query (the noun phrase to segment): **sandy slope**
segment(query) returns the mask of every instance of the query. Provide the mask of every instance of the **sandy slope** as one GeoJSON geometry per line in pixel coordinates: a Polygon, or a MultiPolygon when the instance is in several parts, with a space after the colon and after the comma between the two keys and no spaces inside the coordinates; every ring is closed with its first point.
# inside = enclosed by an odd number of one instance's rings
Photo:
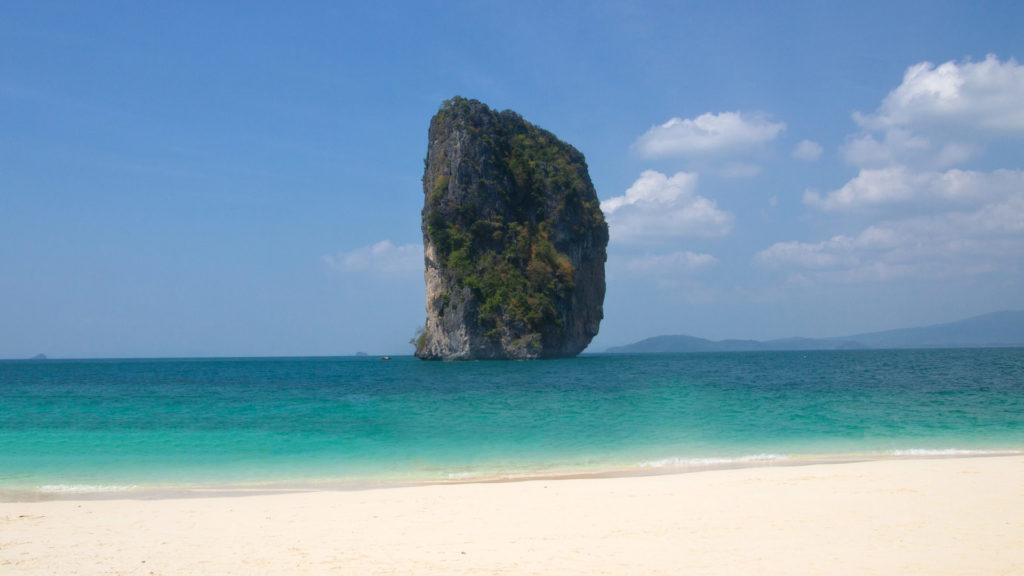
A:
{"type": "Polygon", "coordinates": [[[369,490],[147,500],[127,499],[0,503],[0,574],[175,574],[1009,574],[1024,574],[1024,456],[892,461],[726,470],[659,476],[448,485],[369,490]]]}

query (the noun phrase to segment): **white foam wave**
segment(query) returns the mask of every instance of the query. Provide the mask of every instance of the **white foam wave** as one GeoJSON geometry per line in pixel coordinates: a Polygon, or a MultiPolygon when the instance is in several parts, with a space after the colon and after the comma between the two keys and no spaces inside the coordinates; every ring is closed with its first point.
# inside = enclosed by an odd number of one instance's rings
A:
{"type": "Polygon", "coordinates": [[[732,458],[683,458],[675,457],[639,463],[641,468],[677,468],[700,467],[727,466],[757,463],[775,462],[789,460],[789,456],[777,454],[758,454],[732,458]]]}
{"type": "Polygon", "coordinates": [[[946,449],[910,449],[894,450],[889,453],[893,456],[972,456],[995,455],[1009,455],[1020,454],[1020,451],[1012,450],[977,450],[948,448],[946,449]]]}
{"type": "Polygon", "coordinates": [[[43,493],[99,493],[122,492],[133,490],[137,487],[133,485],[76,485],[58,484],[56,485],[44,485],[39,487],[38,490],[43,493]]]}

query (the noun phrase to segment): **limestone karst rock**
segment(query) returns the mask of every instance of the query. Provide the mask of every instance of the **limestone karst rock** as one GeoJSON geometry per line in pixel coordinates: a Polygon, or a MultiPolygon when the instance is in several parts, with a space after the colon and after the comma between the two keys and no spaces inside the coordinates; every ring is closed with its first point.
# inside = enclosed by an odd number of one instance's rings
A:
{"type": "Polygon", "coordinates": [[[424,359],[521,359],[571,357],[583,351],[597,333],[603,316],[606,250],[608,230],[582,153],[511,111],[495,112],[479,101],[456,98],[445,102],[431,121],[423,185],[422,231],[424,241],[427,321],[415,341],[417,356],[424,359]]]}

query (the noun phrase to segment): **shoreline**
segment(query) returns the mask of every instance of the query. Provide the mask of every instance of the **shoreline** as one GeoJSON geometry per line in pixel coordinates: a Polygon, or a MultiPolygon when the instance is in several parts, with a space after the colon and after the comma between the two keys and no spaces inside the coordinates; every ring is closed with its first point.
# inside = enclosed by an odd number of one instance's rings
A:
{"type": "Polygon", "coordinates": [[[649,476],[420,485],[376,490],[318,491],[191,498],[70,500],[0,503],[0,565],[29,576],[55,573],[187,574],[262,573],[557,574],[782,574],[805,573],[854,574],[935,574],[1024,573],[1024,517],[1024,454],[1007,456],[908,458],[841,463],[751,467],[649,476]]]}
{"type": "Polygon", "coordinates": [[[191,498],[237,497],[316,492],[340,492],[395,489],[429,486],[518,483],[523,482],[656,477],[733,470],[878,462],[1024,456],[1024,450],[1000,449],[921,449],[898,450],[882,453],[799,454],[795,455],[764,454],[734,458],[666,459],[657,465],[643,464],[627,467],[554,471],[546,472],[455,474],[446,479],[434,479],[391,477],[364,477],[241,482],[198,482],[138,484],[49,484],[31,487],[0,487],[0,503],[61,501],[72,500],[151,500],[191,498]]]}

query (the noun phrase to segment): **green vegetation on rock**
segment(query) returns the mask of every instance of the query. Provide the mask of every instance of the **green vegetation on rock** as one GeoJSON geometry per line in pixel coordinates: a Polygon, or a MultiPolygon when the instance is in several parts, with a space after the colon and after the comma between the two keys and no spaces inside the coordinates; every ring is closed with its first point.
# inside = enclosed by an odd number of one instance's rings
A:
{"type": "MultiPolygon", "coordinates": [[[[494,112],[479,102],[458,97],[445,102],[431,123],[430,142],[424,177],[423,229],[426,243],[433,248],[437,268],[447,281],[445,291],[433,294],[437,314],[442,317],[450,307],[463,305],[467,290],[475,312],[475,320],[487,341],[523,350],[526,356],[537,356],[562,324],[576,287],[576,270],[567,251],[574,246],[600,246],[600,294],[603,300],[603,263],[607,229],[582,154],[550,133],[527,122],[512,111],[494,112]]],[[[421,353],[430,338],[417,338],[417,354],[421,353]]]]}

